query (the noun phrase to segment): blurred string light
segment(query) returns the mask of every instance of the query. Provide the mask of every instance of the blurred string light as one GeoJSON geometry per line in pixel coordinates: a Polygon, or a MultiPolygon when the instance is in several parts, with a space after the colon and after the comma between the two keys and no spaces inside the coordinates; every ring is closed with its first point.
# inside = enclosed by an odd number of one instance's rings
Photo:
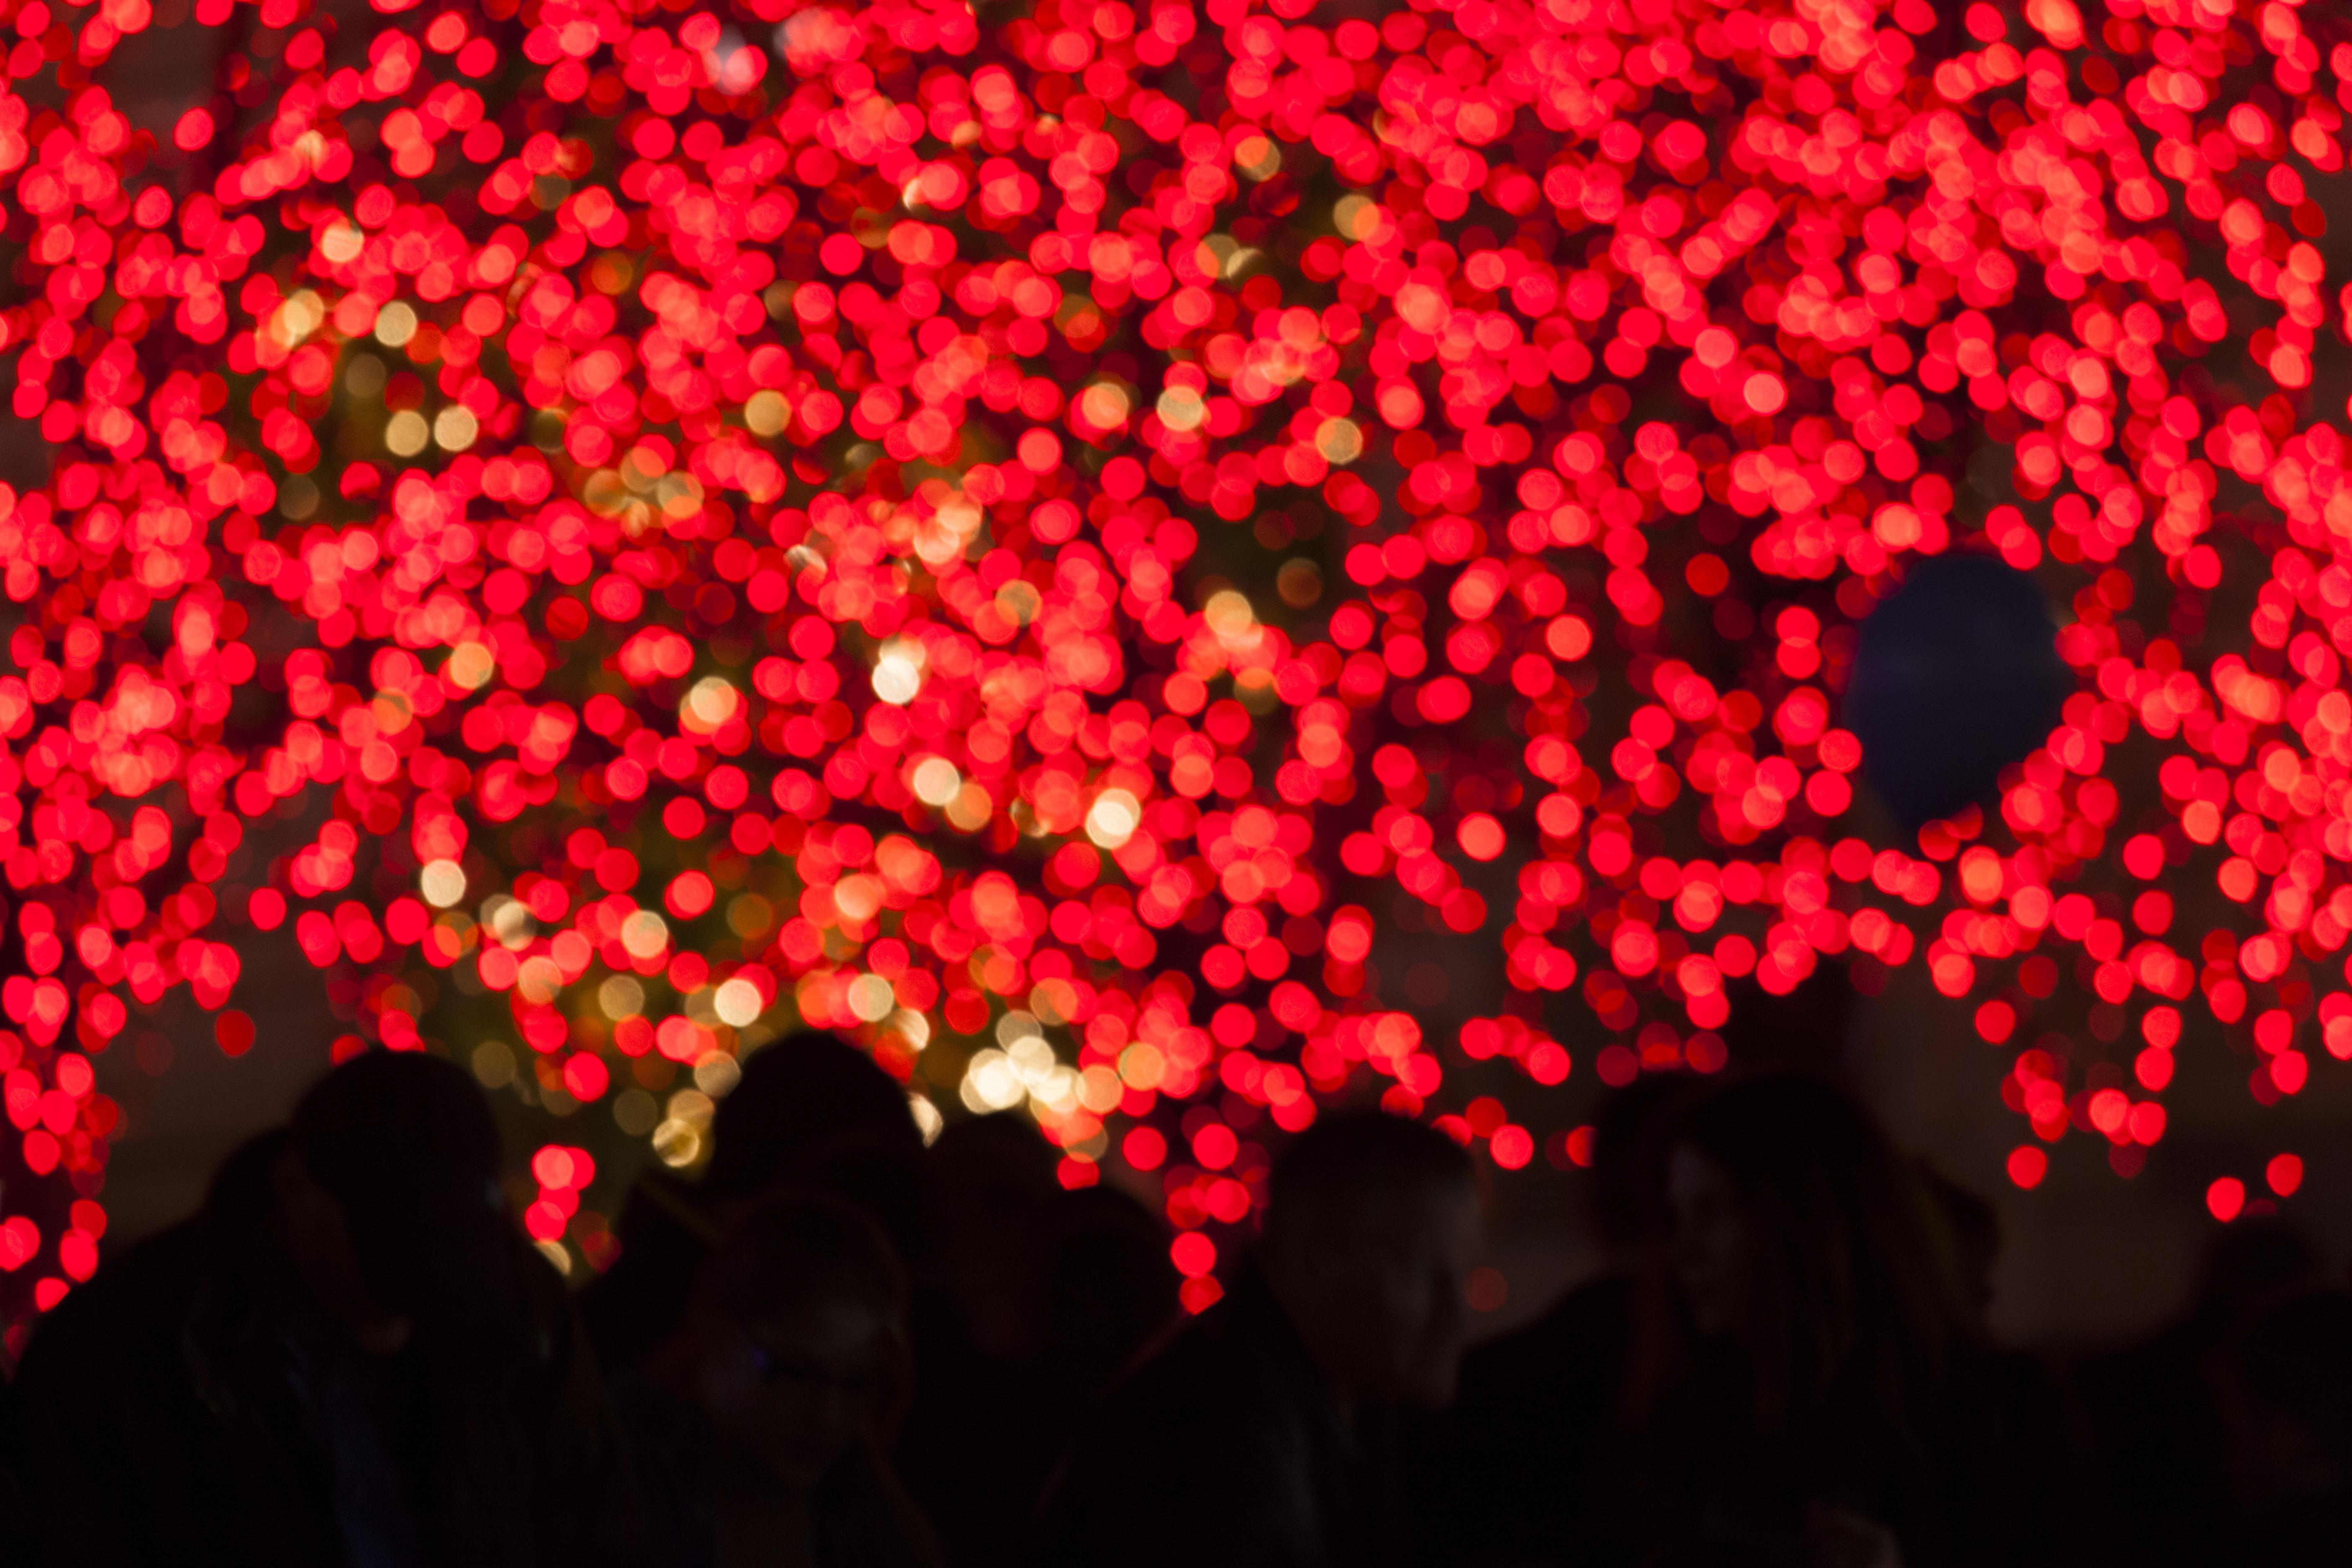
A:
{"type": "MultiPolygon", "coordinates": [[[[226,65],[242,87],[149,142],[96,81],[143,5],[65,26],[6,0],[19,34],[0,101],[0,184],[26,233],[0,343],[49,478],[0,491],[0,587],[21,610],[0,680],[1,844],[21,965],[1,990],[0,1074],[23,1164],[0,1235],[0,1314],[21,1328],[94,1268],[106,1148],[122,1122],[89,1061],[119,1043],[160,1064],[153,1008],[184,985],[232,1053],[257,1037],[234,1000],[247,922],[297,944],[362,1042],[458,1049],[562,1141],[623,1135],[691,1167],[733,1060],[795,1023],[856,1032],[936,1134],[942,1103],[1033,1113],[1078,1184],[1113,1158],[1161,1182],[1193,1305],[1214,1296],[1215,1238],[1262,1200],[1266,1136],[1365,1089],[1520,1166],[1544,1102],[1459,1094],[1465,1062],[1556,1086],[1597,1024],[1596,1076],[1721,1066],[1733,984],[1784,993],[1835,957],[1867,988],[1914,965],[2008,1056],[2021,1185],[2079,1135],[2128,1175],[2165,1133],[2175,1054],[2229,1040],[2265,1103],[2352,1055],[2352,1003],[2334,980],[2352,915],[2352,703],[2338,688],[2352,594],[2343,431],[2312,392],[2343,340],[2316,182],[2340,170],[2352,46],[2315,45],[2294,7],[2200,0],[1821,7],[1484,4],[1330,22],[1297,5],[1041,5],[986,26],[967,5],[691,14],[552,5],[499,32],[436,5],[371,17],[364,48],[297,0],[263,8],[274,50],[226,65]],[[1898,837],[1854,802],[1861,752],[1839,717],[1858,623],[1923,554],[1995,553],[2054,595],[2072,695],[1990,810],[1898,837]],[[1435,1038],[1381,942],[1391,931],[1499,942],[1509,989],[1435,1038]]],[[[587,1163],[541,1179],[530,1230],[566,1267],[611,1258],[587,1163]]],[[[2210,1190],[2225,1218],[2301,1185],[2285,1154],[2210,1190]]]]}

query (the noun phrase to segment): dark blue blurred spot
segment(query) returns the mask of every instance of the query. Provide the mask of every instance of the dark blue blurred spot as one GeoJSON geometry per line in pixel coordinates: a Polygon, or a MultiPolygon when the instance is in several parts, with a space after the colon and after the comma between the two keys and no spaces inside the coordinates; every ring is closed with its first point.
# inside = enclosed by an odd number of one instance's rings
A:
{"type": "Polygon", "coordinates": [[[2027,575],[1990,556],[1948,555],[1921,560],[1903,584],[1863,620],[1855,668],[1846,699],[1847,723],[1863,743],[1864,773],[1874,791],[1909,832],[1991,798],[2000,772],[2043,745],[2075,683],[2055,648],[2055,628],[2042,592],[2027,575]]]}

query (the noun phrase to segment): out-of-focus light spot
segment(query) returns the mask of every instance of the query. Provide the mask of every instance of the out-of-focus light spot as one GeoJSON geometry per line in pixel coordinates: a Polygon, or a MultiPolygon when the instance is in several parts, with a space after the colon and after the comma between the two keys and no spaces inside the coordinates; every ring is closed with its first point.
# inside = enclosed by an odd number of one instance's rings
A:
{"type": "Polygon", "coordinates": [[[940,757],[933,756],[919,762],[909,774],[909,785],[918,799],[934,808],[943,807],[954,799],[962,787],[962,777],[954,764],[940,757]]]}
{"type": "Polygon", "coordinates": [[[755,1022],[764,1009],[759,987],[748,980],[732,979],[719,986],[713,1001],[714,1010],[721,1022],[739,1029],[755,1022]]]}
{"type": "Polygon", "coordinates": [[[1351,464],[1363,455],[1364,446],[1361,427],[1353,420],[1346,417],[1335,417],[1327,420],[1317,429],[1315,448],[1328,463],[1343,466],[1351,464]]]}
{"type": "Polygon", "coordinates": [[[612,1111],[615,1125],[624,1133],[634,1137],[646,1135],[655,1129],[661,1119],[658,1102],[643,1089],[631,1089],[615,1098],[612,1111]]]}
{"type": "Polygon", "coordinates": [[[700,1059],[695,1066],[693,1076],[697,1089],[714,1100],[721,1098],[731,1092],[740,1080],[741,1069],[736,1058],[722,1050],[710,1053],[700,1059]]]}
{"type": "Polygon", "coordinates": [[[597,989],[598,1006],[607,1018],[615,1021],[642,1015],[646,1005],[644,987],[635,976],[621,974],[609,977],[597,989]]]}
{"type": "Polygon", "coordinates": [[[1286,562],[1278,570],[1276,579],[1277,595],[1285,604],[1294,609],[1306,609],[1317,603],[1323,592],[1322,570],[1313,562],[1301,557],[1286,562]]]}
{"type": "Polygon", "coordinates": [[[743,707],[741,695],[731,682],[720,676],[710,676],[698,680],[681,700],[680,718],[683,725],[704,733],[714,732],[739,714],[743,707]]]}
{"type": "Polygon", "coordinates": [[[467,879],[461,867],[455,860],[439,859],[427,862],[419,874],[419,889],[426,902],[436,908],[446,909],[454,907],[464,900],[467,889],[467,879]]]}
{"type": "Polygon", "coordinates": [[[2215,1219],[2226,1223],[2234,1220],[2243,1209],[2245,1198],[2243,1183],[2235,1177],[2221,1177],[2211,1183],[2206,1194],[2207,1207],[2215,1219]]]}
{"type": "Polygon", "coordinates": [[[2265,1166],[2265,1179],[2273,1193],[2282,1198],[2293,1195],[2302,1184],[2305,1173],[2304,1163],[2300,1156],[2288,1152],[2274,1156],[2265,1166]]]}
{"type": "Polygon", "coordinates": [[[1089,809],[1086,821],[1086,830],[1089,838],[1098,847],[1105,849],[1116,849],[1125,845],[1140,825],[1141,808],[1131,793],[1114,787],[1102,793],[1089,809]]]}
{"type": "Polygon", "coordinates": [[[403,410],[393,415],[385,426],[384,442],[386,448],[396,457],[408,458],[416,456],[424,450],[430,437],[430,426],[423,415],[414,410],[403,410]]]}
{"type": "Polygon", "coordinates": [[[1465,817],[1457,827],[1456,836],[1463,851],[1475,861],[1490,861],[1500,856],[1506,845],[1505,832],[1498,821],[1486,813],[1474,813],[1465,817]]]}
{"type": "Polygon", "coordinates": [[[877,661],[871,678],[873,691],[883,701],[902,706],[912,701],[921,687],[921,667],[911,654],[897,647],[888,647],[877,661]]]}
{"type": "Polygon", "coordinates": [[[665,1164],[673,1168],[680,1168],[692,1164],[700,1154],[703,1141],[700,1133],[688,1122],[675,1118],[661,1121],[653,1131],[652,1142],[655,1154],[665,1164]]]}
{"type": "Polygon", "coordinates": [[[493,895],[484,902],[480,914],[481,924],[489,929],[495,939],[509,951],[519,951],[528,946],[537,934],[537,927],[529,907],[503,893],[493,895]]]}
{"type": "Polygon", "coordinates": [[[745,405],[746,426],[760,437],[772,437],[783,432],[790,421],[790,406],[782,395],[772,390],[755,393],[745,405]]]}
{"type": "Polygon", "coordinates": [[[501,1089],[513,1082],[516,1076],[516,1060],[511,1047],[500,1042],[489,1041],[477,1047],[471,1057],[471,1067],[478,1079],[488,1089],[501,1089]]]}
{"type": "Polygon", "coordinates": [[[1243,640],[1255,631],[1257,623],[1255,614],[1248,599],[1237,591],[1227,589],[1213,594],[1202,609],[1203,621],[1220,639],[1230,643],[1243,640]]]}
{"type": "Polygon", "coordinates": [[[1130,406],[1129,396],[1124,389],[1113,384],[1103,383],[1088,387],[1078,398],[1079,415],[1087,424],[1099,430],[1114,430],[1124,425],[1130,406]]]}
{"type": "Polygon", "coordinates": [[[474,445],[479,431],[479,423],[472,412],[460,405],[451,405],[441,411],[434,420],[433,432],[435,443],[445,450],[455,453],[467,450],[474,445]]]}
{"type": "Polygon", "coordinates": [[[1198,427],[1207,417],[1207,408],[1199,392],[1192,387],[1179,385],[1163,390],[1154,408],[1161,422],[1171,429],[1181,432],[1189,432],[1198,427]]]}
{"type": "Polygon", "coordinates": [[[406,345],[415,335],[419,323],[415,309],[403,301],[395,300],[383,306],[377,314],[373,327],[373,335],[378,342],[388,348],[398,349],[406,345]]]}
{"type": "Polygon", "coordinates": [[[466,642],[454,648],[445,667],[446,673],[454,683],[467,690],[478,689],[488,681],[497,671],[496,655],[486,646],[478,642],[466,642]]]}
{"type": "Polygon", "coordinates": [[[623,945],[632,957],[642,961],[656,957],[667,948],[669,939],[668,926],[660,915],[649,910],[638,909],[623,920],[620,933],[623,945]]]}
{"type": "Polygon", "coordinates": [[[888,980],[871,973],[858,976],[848,987],[848,998],[852,1010],[859,1019],[867,1023],[877,1023],[887,1016],[895,1005],[895,994],[888,980]]]}
{"type": "Polygon", "coordinates": [[[974,1054],[968,1065],[959,1092],[967,1109],[980,1114],[1007,1110],[1023,1102],[1028,1092],[1016,1068],[1004,1051],[990,1047],[974,1054]]]}

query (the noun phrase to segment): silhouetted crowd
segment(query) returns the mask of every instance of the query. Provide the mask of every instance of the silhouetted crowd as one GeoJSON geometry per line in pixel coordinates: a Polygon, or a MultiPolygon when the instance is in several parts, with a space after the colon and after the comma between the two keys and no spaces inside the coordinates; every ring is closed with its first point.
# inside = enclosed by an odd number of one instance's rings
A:
{"type": "Polygon", "coordinates": [[[1643,1079],[1608,1101],[1596,1129],[1591,1186],[1612,1266],[1528,1328],[1465,1353],[1483,1195],[1468,1153],[1430,1127],[1381,1115],[1326,1115],[1274,1167],[1259,1240],[1206,1312],[1186,1319],[1157,1216],[1109,1186],[1066,1191],[1035,1131],[1006,1117],[961,1121],[926,1148],[898,1087],[853,1047],[803,1035],[755,1052],[719,1112],[701,1180],[642,1179],[621,1222],[618,1260],[576,1297],[506,1214],[499,1134],[482,1093],[461,1069],[425,1055],[373,1053],[340,1068],[219,1171],[198,1217],[130,1248],[46,1317],[0,1402],[0,1560],[11,1564],[551,1568],[993,1568],[1002,1565],[1867,1568],[1989,1564],[2352,1563],[2352,1300],[2291,1231],[2242,1225],[2225,1233],[2191,1312],[2148,1344],[2059,1364],[1995,1348],[1983,1321],[2000,1237],[1990,1208],[1901,1154],[1851,1097],[1813,1075],[1643,1079]]]}

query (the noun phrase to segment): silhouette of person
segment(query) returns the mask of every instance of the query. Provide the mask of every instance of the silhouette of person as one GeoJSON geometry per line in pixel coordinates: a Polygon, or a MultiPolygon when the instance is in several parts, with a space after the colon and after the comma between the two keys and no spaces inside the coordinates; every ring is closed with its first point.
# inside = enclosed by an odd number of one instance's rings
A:
{"type": "Polygon", "coordinates": [[[634,1442],[666,1568],[929,1568],[940,1559],[928,1528],[885,1457],[889,1432],[909,1396],[907,1282],[885,1237],[866,1215],[834,1197],[798,1195],[777,1199],[746,1215],[708,1261],[679,1329],[641,1370],[618,1374],[615,1390],[634,1442]]]}
{"type": "Polygon", "coordinates": [[[2189,1568],[2229,1559],[2244,1549],[2239,1506],[2226,1479],[2230,1456],[2216,1387],[2217,1363],[2250,1323],[2275,1302],[2296,1297],[2322,1283],[2325,1268],[2309,1238],[2283,1220],[2251,1220],[2221,1230],[2207,1254],[2190,1307],[2180,1320],[2142,1343],[2086,1360],[2078,1375],[2095,1438],[2090,1487],[2097,1517],[2093,1554],[2096,1561],[2145,1568],[2189,1568]]]}
{"type": "Polygon", "coordinates": [[[1635,1463],[1616,1486],[1647,1540],[1823,1559],[1923,1563],[2032,1561],[2048,1546],[2048,1531],[2020,1500],[2018,1437],[1986,1367],[1976,1260],[1949,1228],[1945,1205],[1850,1096],[1812,1074],[1785,1071],[1727,1083],[1694,1100],[1675,1121],[1663,1178],[1672,1237],[1659,1293],[1640,1316],[1628,1401],[1635,1463]]]}
{"type": "Polygon", "coordinates": [[[2224,1471],[2237,1515],[2234,1550],[2244,1560],[2276,1568],[2318,1568],[2352,1562],[2352,1293],[2327,1287],[2292,1294],[2253,1312],[2219,1356],[2214,1382],[2223,1438],[2224,1471]]]}
{"type": "Polygon", "coordinates": [[[961,1120],[943,1132],[928,1155],[938,1238],[931,1289],[918,1299],[918,1397],[899,1446],[903,1471],[960,1568],[988,1568],[1024,1562],[1039,1499],[1065,1447],[1086,1416],[1175,1315],[1177,1279],[1157,1217],[1127,1195],[1107,1187],[1065,1191],[1055,1174],[1057,1156],[1027,1117],[1003,1114],[961,1120]]]}
{"type": "Polygon", "coordinates": [[[783,1037],[744,1058],[740,1080],[719,1104],[712,1121],[712,1156],[699,1182],[690,1184],[652,1171],[641,1177],[615,1231],[621,1252],[610,1269],[582,1291],[579,1307],[603,1363],[614,1369],[636,1364],[666,1342],[677,1326],[696,1278],[714,1242],[742,1212],[786,1190],[819,1186],[847,1197],[903,1233],[919,1212],[920,1135],[909,1113],[906,1092],[864,1052],[829,1034],[805,1030],[783,1037]]]}
{"type": "Polygon", "coordinates": [[[7,1405],[5,1442],[40,1534],[17,1560],[56,1564],[349,1563],[354,1568],[422,1568],[422,1564],[616,1564],[649,1563],[649,1546],[616,1420],[561,1281],[503,1212],[498,1134],[478,1087],[455,1065],[419,1054],[371,1053],[333,1070],[302,1100],[289,1130],[254,1140],[222,1167],[198,1218],[139,1245],[61,1304],[35,1334],[7,1405]]]}
{"type": "Polygon", "coordinates": [[[1047,1505],[1036,1557],[1050,1565],[1113,1559],[1143,1568],[1214,1562],[1244,1568],[1347,1568],[1397,1560],[1402,1552],[1391,1412],[1443,1405],[1454,1394],[1465,1334],[1466,1275],[1480,1242],[1479,1193],[1466,1154],[1444,1135],[1414,1122],[1377,1115],[1328,1119],[1301,1136],[1274,1170],[1262,1238],[1224,1299],[1181,1332],[1121,1389],[1074,1453],[1047,1505]]]}
{"type": "Polygon", "coordinates": [[[1594,1125],[1590,1183],[1593,1218],[1606,1255],[1603,1268],[1528,1326],[1471,1352],[1464,1362],[1460,1397],[1451,1409],[1412,1429],[1413,1470],[1424,1482],[1413,1496],[1413,1530],[1425,1561],[1470,1564],[1562,1564],[1612,1561],[1628,1551],[1606,1533],[1614,1515],[1603,1503],[1639,1282],[1661,1248],[1665,1227],[1661,1192],[1665,1135],[1676,1109],[1696,1090],[1699,1080],[1683,1074],[1654,1074],[1637,1078],[1601,1103],[1594,1125]]]}

